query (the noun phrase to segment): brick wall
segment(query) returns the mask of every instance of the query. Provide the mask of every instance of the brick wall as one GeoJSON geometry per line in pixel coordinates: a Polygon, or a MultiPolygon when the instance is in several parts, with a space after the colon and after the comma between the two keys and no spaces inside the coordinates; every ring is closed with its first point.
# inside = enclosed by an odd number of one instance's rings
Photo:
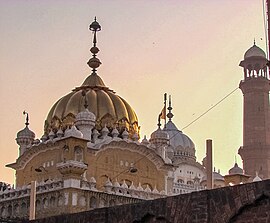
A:
{"type": "Polygon", "coordinates": [[[133,204],[97,209],[90,211],[67,215],[53,217],[31,221],[31,223],[88,223],[92,222],[97,223],[138,223],[143,222],[152,223],[156,222],[163,223],[167,222],[194,223],[202,223],[206,222],[213,223],[234,222],[241,223],[253,223],[270,222],[270,180],[266,180],[260,182],[252,183],[230,187],[226,187],[212,190],[208,190],[170,197],[133,204]]]}

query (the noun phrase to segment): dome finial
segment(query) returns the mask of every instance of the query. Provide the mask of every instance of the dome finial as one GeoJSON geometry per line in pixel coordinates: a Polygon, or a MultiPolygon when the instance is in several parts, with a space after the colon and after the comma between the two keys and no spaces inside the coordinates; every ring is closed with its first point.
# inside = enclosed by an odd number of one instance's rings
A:
{"type": "Polygon", "coordinates": [[[256,41],[254,37],[254,45],[256,45],[256,41]]]}
{"type": "Polygon", "coordinates": [[[169,105],[168,109],[169,111],[167,115],[167,116],[169,119],[170,122],[173,117],[174,116],[171,111],[172,111],[173,107],[172,109],[171,102],[171,95],[169,95],[169,105]]]}
{"type": "Polygon", "coordinates": [[[25,125],[28,126],[29,124],[29,117],[28,112],[24,111],[23,110],[23,115],[26,115],[26,120],[25,125]]]}
{"type": "Polygon", "coordinates": [[[157,125],[159,130],[161,126],[161,116],[159,114],[158,119],[158,124],[157,125]]]}
{"type": "Polygon", "coordinates": [[[96,21],[96,17],[95,17],[93,22],[90,24],[89,29],[91,31],[94,33],[93,42],[93,46],[90,50],[90,52],[94,55],[92,55],[93,57],[89,60],[87,64],[88,64],[91,69],[92,67],[92,74],[96,74],[96,68],[98,68],[99,67],[101,63],[99,59],[96,56],[96,55],[99,51],[98,47],[96,47],[97,40],[96,35],[97,32],[101,30],[101,28],[100,24],[96,21]]]}

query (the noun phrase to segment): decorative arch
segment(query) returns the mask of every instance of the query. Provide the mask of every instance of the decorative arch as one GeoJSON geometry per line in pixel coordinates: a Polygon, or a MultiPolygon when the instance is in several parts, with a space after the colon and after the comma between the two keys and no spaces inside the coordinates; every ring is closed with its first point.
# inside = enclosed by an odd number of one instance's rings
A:
{"type": "Polygon", "coordinates": [[[56,205],[56,197],[54,196],[53,195],[50,199],[50,203],[49,201],[50,207],[55,207],[56,205]]]}
{"type": "Polygon", "coordinates": [[[27,212],[27,204],[24,202],[22,202],[21,207],[21,212],[24,214],[28,213],[27,212]]]}
{"type": "Polygon", "coordinates": [[[79,162],[83,162],[83,149],[79,146],[75,146],[74,149],[74,160],[79,162]]]}
{"type": "Polygon", "coordinates": [[[12,217],[13,213],[12,209],[12,205],[10,205],[12,204],[8,205],[7,210],[8,217],[12,217]]]}
{"type": "Polygon", "coordinates": [[[0,216],[1,216],[5,217],[6,213],[5,214],[6,210],[5,206],[2,206],[0,210],[0,216]]]}
{"type": "Polygon", "coordinates": [[[93,196],[90,198],[90,208],[92,209],[97,207],[97,198],[93,196]]]}
{"type": "Polygon", "coordinates": [[[112,149],[129,150],[129,151],[138,153],[143,156],[149,160],[155,165],[157,169],[169,168],[173,166],[169,164],[166,164],[162,157],[161,157],[154,151],[143,145],[139,144],[138,144],[132,141],[126,141],[122,140],[124,141],[111,141],[106,144],[104,144],[100,145],[99,149],[96,154],[97,155],[101,152],[106,150],[108,149],[112,149]]]}

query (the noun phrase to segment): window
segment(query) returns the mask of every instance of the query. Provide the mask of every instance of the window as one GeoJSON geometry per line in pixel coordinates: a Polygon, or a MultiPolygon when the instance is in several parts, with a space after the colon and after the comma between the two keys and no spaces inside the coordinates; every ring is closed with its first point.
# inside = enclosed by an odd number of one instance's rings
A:
{"type": "Polygon", "coordinates": [[[83,152],[81,148],[79,147],[75,147],[74,154],[75,152],[74,156],[75,155],[74,159],[75,157],[75,161],[77,161],[82,162],[83,160],[83,152]]]}
{"type": "Polygon", "coordinates": [[[96,208],[97,206],[97,199],[95,197],[91,197],[90,200],[90,208],[96,208]]]}

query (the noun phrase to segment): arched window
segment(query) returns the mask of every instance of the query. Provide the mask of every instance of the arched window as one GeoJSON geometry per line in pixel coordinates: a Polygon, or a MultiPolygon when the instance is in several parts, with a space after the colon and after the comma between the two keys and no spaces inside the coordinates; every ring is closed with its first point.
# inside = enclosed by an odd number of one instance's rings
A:
{"type": "Polygon", "coordinates": [[[5,217],[5,207],[1,207],[0,214],[0,216],[5,217]]]}
{"type": "Polygon", "coordinates": [[[79,205],[82,206],[86,206],[86,200],[85,196],[81,196],[79,200],[79,205]]]}
{"type": "Polygon", "coordinates": [[[55,207],[56,205],[56,199],[53,195],[50,199],[50,205],[51,207],[55,207]]]}
{"type": "Polygon", "coordinates": [[[21,212],[24,214],[28,213],[27,212],[27,206],[25,202],[24,201],[21,205],[21,212]]]}
{"type": "Polygon", "coordinates": [[[61,194],[58,198],[58,206],[60,206],[64,205],[64,199],[62,195],[61,194]]]}
{"type": "Polygon", "coordinates": [[[109,205],[110,207],[115,206],[115,202],[116,203],[114,199],[112,199],[109,201],[109,205]]]}
{"type": "Polygon", "coordinates": [[[187,181],[187,184],[190,185],[194,185],[193,181],[187,181]]]}
{"type": "Polygon", "coordinates": [[[97,199],[95,197],[91,197],[90,200],[90,208],[96,208],[97,206],[97,199]]]}
{"type": "Polygon", "coordinates": [[[179,183],[183,184],[184,182],[184,180],[180,179],[179,180],[178,178],[177,183],[179,183]]]}
{"type": "Polygon", "coordinates": [[[8,209],[8,217],[12,217],[12,207],[13,206],[9,205],[7,211],[8,209]]]}
{"type": "Polygon", "coordinates": [[[20,205],[16,204],[14,206],[14,213],[15,215],[19,213],[19,206],[20,205]]]}
{"type": "Polygon", "coordinates": [[[101,198],[99,203],[99,207],[106,207],[106,200],[101,198]]]}
{"type": "Polygon", "coordinates": [[[83,152],[82,148],[78,147],[75,147],[74,152],[74,157],[75,161],[77,161],[82,162],[83,160],[83,152]]]}
{"type": "Polygon", "coordinates": [[[41,209],[41,204],[40,200],[37,199],[36,202],[36,209],[39,210],[41,209]]]}
{"type": "Polygon", "coordinates": [[[43,200],[43,208],[47,208],[48,206],[48,200],[49,199],[45,198],[43,200]]]}

